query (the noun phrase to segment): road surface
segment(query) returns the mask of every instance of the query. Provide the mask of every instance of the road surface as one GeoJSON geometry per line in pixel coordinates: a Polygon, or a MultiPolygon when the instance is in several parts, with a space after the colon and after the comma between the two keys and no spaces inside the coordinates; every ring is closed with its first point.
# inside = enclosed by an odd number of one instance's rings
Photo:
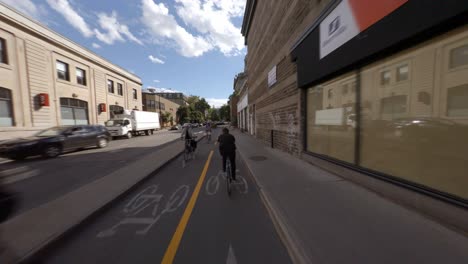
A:
{"type": "Polygon", "coordinates": [[[291,263],[288,254],[277,234],[244,163],[237,157],[239,180],[230,198],[227,194],[225,180],[222,173],[221,159],[213,142],[200,141],[195,159],[188,162],[184,169],[182,165],[182,156],[176,159],[112,205],[65,237],[44,253],[41,258],[44,263],[117,263],[279,263],[284,264],[291,263]]]}

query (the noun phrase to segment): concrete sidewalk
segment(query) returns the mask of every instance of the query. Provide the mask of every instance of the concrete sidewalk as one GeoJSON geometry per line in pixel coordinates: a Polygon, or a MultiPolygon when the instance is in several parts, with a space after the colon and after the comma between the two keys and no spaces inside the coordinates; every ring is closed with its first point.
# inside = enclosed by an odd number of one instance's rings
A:
{"type": "Polygon", "coordinates": [[[67,232],[80,224],[88,218],[125,193],[138,183],[178,156],[184,150],[184,141],[176,140],[161,149],[149,153],[140,159],[128,165],[93,182],[79,188],[57,199],[21,214],[9,220],[1,225],[1,240],[7,244],[7,250],[0,249],[0,263],[15,263],[26,260],[44,248],[50,243],[55,241],[67,232]]]}
{"type": "Polygon", "coordinates": [[[287,154],[271,149],[250,136],[234,131],[239,152],[257,183],[262,197],[280,235],[295,263],[455,263],[468,263],[468,238],[421,215],[388,200],[364,188],[287,154]]]}

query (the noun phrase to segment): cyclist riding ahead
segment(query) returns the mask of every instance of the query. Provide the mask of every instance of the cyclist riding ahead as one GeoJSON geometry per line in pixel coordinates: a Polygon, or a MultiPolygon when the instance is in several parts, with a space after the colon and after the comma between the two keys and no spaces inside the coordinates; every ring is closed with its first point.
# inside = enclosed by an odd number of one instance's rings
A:
{"type": "Polygon", "coordinates": [[[207,137],[207,141],[209,142],[211,141],[211,137],[212,129],[211,122],[208,121],[205,126],[205,132],[207,137]]]}
{"type": "Polygon", "coordinates": [[[235,182],[236,180],[236,176],[235,171],[236,173],[235,152],[236,152],[235,137],[231,134],[230,134],[228,129],[227,128],[223,128],[222,133],[218,138],[219,147],[220,153],[223,158],[223,172],[226,173],[226,162],[228,158],[229,158],[231,165],[231,172],[232,178],[235,182]]]}
{"type": "Polygon", "coordinates": [[[192,130],[191,125],[187,125],[183,130],[181,134],[181,139],[184,140],[185,138],[186,145],[187,147],[187,145],[191,147],[191,151],[195,151],[196,147],[196,142],[195,137],[192,130]]]}

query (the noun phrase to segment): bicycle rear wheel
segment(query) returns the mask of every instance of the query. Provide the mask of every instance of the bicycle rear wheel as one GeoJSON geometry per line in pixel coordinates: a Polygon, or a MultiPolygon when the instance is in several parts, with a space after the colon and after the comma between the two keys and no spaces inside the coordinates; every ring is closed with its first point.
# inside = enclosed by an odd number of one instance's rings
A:
{"type": "Polygon", "coordinates": [[[227,160],[226,163],[226,172],[227,178],[226,176],[227,190],[228,196],[230,196],[232,191],[232,178],[231,169],[231,165],[229,160],[227,160]]]}

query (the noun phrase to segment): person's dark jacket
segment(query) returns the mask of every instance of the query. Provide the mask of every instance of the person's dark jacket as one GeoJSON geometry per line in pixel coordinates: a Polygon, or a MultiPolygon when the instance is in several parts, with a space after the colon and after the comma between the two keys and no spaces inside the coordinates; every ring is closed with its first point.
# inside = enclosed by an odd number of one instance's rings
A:
{"type": "Polygon", "coordinates": [[[218,139],[219,145],[219,149],[222,155],[235,152],[236,149],[235,140],[234,136],[230,134],[221,134],[218,139]]]}

